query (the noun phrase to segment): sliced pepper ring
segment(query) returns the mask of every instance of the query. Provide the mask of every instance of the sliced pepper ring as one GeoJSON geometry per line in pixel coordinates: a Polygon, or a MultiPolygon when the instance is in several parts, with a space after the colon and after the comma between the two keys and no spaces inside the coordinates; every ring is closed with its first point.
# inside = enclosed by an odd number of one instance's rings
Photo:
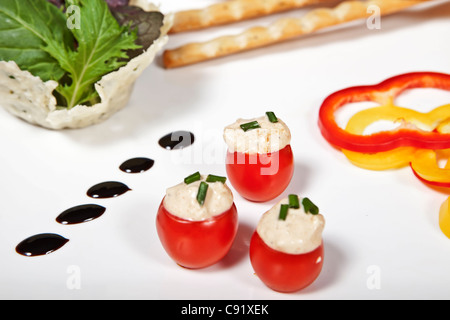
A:
{"type": "Polygon", "coordinates": [[[442,232],[449,238],[450,238],[450,198],[448,198],[442,205],[440,209],[439,218],[439,225],[442,232]]]}
{"type": "Polygon", "coordinates": [[[369,170],[377,171],[381,171],[395,169],[399,169],[405,167],[409,165],[417,149],[413,147],[402,147],[397,149],[372,154],[355,152],[347,150],[342,150],[343,153],[352,164],[358,167],[369,170]]]}
{"type": "MultiPolygon", "coordinates": [[[[349,121],[345,130],[350,133],[355,133],[362,135],[369,125],[381,120],[391,121],[395,123],[400,123],[400,127],[391,131],[393,132],[408,129],[427,132],[434,131],[434,133],[442,134],[446,133],[441,131],[445,130],[447,122],[450,121],[450,104],[447,104],[434,109],[427,113],[422,113],[411,109],[390,105],[375,107],[361,111],[353,116],[351,120],[349,121]]],[[[448,149],[446,148],[437,148],[440,149],[448,149]]]]}
{"type": "Polygon", "coordinates": [[[450,148],[450,133],[442,133],[435,131],[427,131],[421,130],[415,127],[402,127],[395,130],[379,132],[369,135],[355,134],[339,127],[336,121],[335,114],[337,110],[350,103],[369,101],[376,102],[385,107],[393,107],[393,103],[394,99],[407,89],[420,88],[433,88],[446,90],[450,90],[450,74],[427,72],[417,72],[415,73],[409,73],[397,76],[384,81],[379,84],[371,86],[361,86],[353,87],[341,90],[332,94],[325,99],[319,111],[319,127],[324,138],[331,144],[341,149],[357,152],[366,153],[376,153],[391,150],[402,147],[413,147],[421,149],[429,149],[433,150],[450,148]]]}
{"type": "Polygon", "coordinates": [[[446,159],[450,159],[450,150],[435,151],[422,149],[416,151],[410,165],[415,175],[422,181],[426,183],[434,186],[446,188],[450,188],[450,160],[447,161],[445,168],[440,168],[438,164],[438,160],[437,153],[440,152],[446,159]]]}
{"type": "MultiPolygon", "coordinates": [[[[345,130],[350,133],[354,134],[363,135],[368,126],[378,121],[384,120],[388,121],[397,122],[401,124],[399,128],[406,126],[417,128],[416,130],[423,130],[439,132],[447,128],[447,119],[450,115],[450,104],[437,108],[427,113],[422,113],[409,109],[390,105],[371,108],[359,112],[350,119],[345,130]]],[[[409,165],[413,160],[418,149],[414,147],[401,147],[392,150],[374,153],[362,153],[343,149],[342,151],[347,158],[355,165],[362,168],[372,170],[384,170],[401,168],[409,165]]],[[[446,180],[450,182],[450,178],[446,180]]]]}

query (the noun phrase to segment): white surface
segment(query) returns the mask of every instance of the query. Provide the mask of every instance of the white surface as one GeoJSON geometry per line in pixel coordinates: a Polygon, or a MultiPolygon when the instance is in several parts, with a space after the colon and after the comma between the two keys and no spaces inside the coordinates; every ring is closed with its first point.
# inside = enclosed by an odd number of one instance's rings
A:
{"type": "MultiPolygon", "coordinates": [[[[391,172],[370,172],[355,167],[322,139],[317,126],[317,112],[325,96],[343,87],[376,83],[399,73],[427,70],[450,73],[450,18],[450,2],[441,5],[414,10],[383,18],[380,30],[368,30],[365,21],[275,46],[184,68],[166,71],[155,62],[139,79],[129,105],[106,122],[86,129],[55,132],[31,126],[0,109],[0,195],[0,298],[63,299],[313,299],[450,298],[450,242],[438,228],[438,211],[447,196],[426,187],[414,177],[409,168],[391,172]],[[224,261],[208,269],[195,271],[182,269],[170,260],[160,245],[155,228],[155,215],[166,188],[178,183],[186,176],[196,171],[224,175],[225,144],[222,139],[222,128],[239,117],[255,117],[270,109],[286,121],[291,130],[296,163],[294,179],[283,196],[292,193],[309,197],[319,205],[326,219],[324,268],[316,283],[303,291],[290,295],[276,293],[264,286],[254,274],[248,258],[249,239],[261,215],[279,199],[263,204],[248,203],[235,193],[235,201],[240,215],[240,229],[234,246],[224,261]],[[14,250],[18,243],[29,236],[44,232],[54,232],[71,239],[63,248],[47,256],[29,258],[18,255],[14,250]],[[106,213],[97,220],[80,225],[64,226],[54,222],[57,215],[66,209],[83,203],[98,203],[107,207],[106,213]],[[117,180],[128,184],[132,191],[116,199],[92,201],[84,194],[91,185],[108,180],[117,180]],[[158,139],[167,133],[182,129],[192,130],[198,139],[195,145],[183,151],[169,152],[158,147],[158,139]],[[156,161],[154,167],[144,174],[130,175],[117,169],[123,161],[136,156],[148,156],[156,161]],[[74,275],[79,275],[79,289],[69,286],[74,275]],[[379,287],[372,287],[373,272],[379,276],[379,287]]],[[[258,23],[266,24],[277,17],[273,16],[224,28],[172,36],[167,47],[174,47],[190,41],[207,39],[220,33],[232,33],[258,23]]],[[[202,6],[214,1],[172,0],[162,5],[163,11],[202,6]]],[[[403,101],[411,105],[414,95],[406,96],[403,101]]],[[[439,94],[448,104],[450,94],[439,94]]],[[[307,9],[294,12],[301,15],[307,9]]]]}

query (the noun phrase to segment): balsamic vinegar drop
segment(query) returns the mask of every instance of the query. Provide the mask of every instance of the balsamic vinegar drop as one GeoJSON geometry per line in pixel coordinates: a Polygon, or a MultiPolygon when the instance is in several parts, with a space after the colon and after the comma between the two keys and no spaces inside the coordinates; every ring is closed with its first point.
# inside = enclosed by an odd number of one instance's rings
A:
{"type": "Polygon", "coordinates": [[[111,198],[119,196],[131,190],[129,187],[124,184],[120,182],[113,181],[110,181],[101,183],[98,184],[93,186],[87,191],[87,195],[92,198],[111,198]]]}
{"type": "Polygon", "coordinates": [[[106,210],[107,209],[103,207],[95,204],[85,204],[87,205],[82,205],[71,208],[66,210],[59,215],[56,219],[58,223],[66,225],[77,224],[91,221],[98,218],[103,215],[106,210]]]}
{"type": "Polygon", "coordinates": [[[16,248],[16,252],[20,254],[28,257],[46,255],[55,251],[59,249],[66,244],[69,240],[59,235],[55,234],[47,233],[43,233],[32,236],[24,240],[18,244],[16,248]]]}
{"type": "Polygon", "coordinates": [[[133,158],[126,161],[122,163],[119,167],[121,171],[128,173],[141,173],[147,171],[151,168],[152,168],[154,164],[154,160],[148,158],[140,157],[136,157],[138,158],[133,158]]]}
{"type": "Polygon", "coordinates": [[[192,132],[184,131],[176,131],[166,135],[159,140],[159,145],[164,148],[168,150],[172,150],[181,149],[191,146],[194,142],[195,141],[195,137],[193,133],[192,132]]]}

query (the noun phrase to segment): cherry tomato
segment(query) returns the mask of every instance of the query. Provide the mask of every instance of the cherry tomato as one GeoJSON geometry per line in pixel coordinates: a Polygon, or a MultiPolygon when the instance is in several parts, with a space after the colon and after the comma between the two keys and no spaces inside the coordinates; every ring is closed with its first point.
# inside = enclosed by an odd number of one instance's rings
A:
{"type": "Polygon", "coordinates": [[[250,245],[250,257],[251,263],[256,274],[264,284],[273,290],[286,293],[295,292],[307,287],[316,280],[322,270],[324,254],[324,250],[323,243],[316,249],[310,252],[303,254],[289,254],[272,249],[266,244],[256,231],[255,231],[252,237],[250,245]]]}
{"type": "Polygon", "coordinates": [[[253,155],[236,152],[232,153],[228,151],[227,154],[226,168],[228,177],[231,184],[241,196],[251,201],[260,202],[272,200],[281,194],[288,186],[292,178],[294,170],[294,160],[291,145],[287,146],[276,152],[264,154],[255,154],[253,155]]]}
{"type": "Polygon", "coordinates": [[[167,253],[176,263],[185,268],[194,269],[204,268],[213,265],[222,259],[229,251],[232,245],[236,235],[238,226],[238,217],[236,207],[234,203],[230,209],[219,215],[206,220],[198,221],[192,221],[180,218],[167,211],[162,202],[159,208],[157,215],[156,223],[158,235],[163,246],[167,253]]]}

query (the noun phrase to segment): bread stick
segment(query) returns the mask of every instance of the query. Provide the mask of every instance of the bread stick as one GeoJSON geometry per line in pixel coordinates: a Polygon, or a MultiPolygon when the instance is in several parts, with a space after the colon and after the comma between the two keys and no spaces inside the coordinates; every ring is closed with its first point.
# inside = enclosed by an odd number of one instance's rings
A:
{"type": "Polygon", "coordinates": [[[373,6],[377,6],[380,10],[381,15],[387,15],[430,0],[369,0],[365,1],[345,1],[341,3],[334,8],[321,8],[313,10],[300,18],[283,18],[277,21],[268,27],[254,27],[249,29],[238,35],[226,36],[220,37],[206,42],[198,43],[191,43],[175,49],[165,51],[163,55],[163,63],[166,68],[174,68],[196,63],[245,51],[274,44],[304,35],[313,33],[321,29],[360,19],[368,18],[372,14],[367,11],[373,6]]]}
{"type": "Polygon", "coordinates": [[[181,11],[174,14],[174,23],[169,33],[177,33],[181,32],[201,29],[248,19],[254,18],[307,6],[323,2],[328,2],[331,0],[229,0],[209,6],[205,8],[201,9],[181,11]]]}

